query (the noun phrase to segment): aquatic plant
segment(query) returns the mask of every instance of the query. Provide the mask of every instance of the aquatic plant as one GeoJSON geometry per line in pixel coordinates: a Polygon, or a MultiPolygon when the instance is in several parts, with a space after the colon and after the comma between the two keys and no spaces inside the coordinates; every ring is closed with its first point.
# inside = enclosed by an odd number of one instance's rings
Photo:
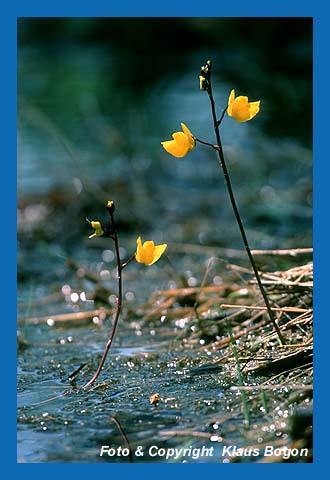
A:
{"type": "Polygon", "coordinates": [[[214,128],[216,140],[216,144],[212,144],[198,138],[192,134],[186,125],[182,123],[183,132],[177,132],[173,134],[173,141],[160,142],[166,151],[176,157],[182,157],[186,155],[193,149],[197,142],[210,147],[218,152],[219,164],[222,170],[225,180],[231,204],[247,254],[255,275],[256,280],[265,303],[270,320],[277,334],[281,345],[285,344],[285,340],[278,326],[266,292],[261,280],[254,258],[252,254],[244,227],[239,212],[233,190],[225,158],[220,135],[220,127],[226,113],[238,122],[245,122],[254,118],[260,110],[260,100],[250,103],[247,96],[241,96],[235,97],[235,89],[231,90],[228,100],[228,104],[218,119],[216,106],[212,89],[212,63],[209,59],[201,68],[199,79],[200,89],[206,91],[209,97],[214,128]]]}
{"type": "Polygon", "coordinates": [[[110,225],[105,226],[99,221],[91,221],[87,220],[91,227],[95,230],[94,233],[89,236],[89,238],[105,236],[113,240],[115,249],[115,253],[117,268],[117,280],[118,284],[117,303],[111,332],[105,347],[101,360],[97,369],[92,378],[83,386],[86,387],[92,385],[96,380],[100,374],[111,346],[113,340],[120,315],[122,306],[122,272],[127,265],[134,259],[139,263],[142,263],[147,266],[150,266],[157,262],[166,249],[168,244],[164,244],[156,246],[152,240],[144,242],[143,245],[140,235],[137,239],[137,247],[136,252],[129,257],[126,261],[122,262],[120,255],[119,240],[114,214],[115,210],[115,206],[113,201],[108,201],[106,206],[110,219],[110,225]]]}

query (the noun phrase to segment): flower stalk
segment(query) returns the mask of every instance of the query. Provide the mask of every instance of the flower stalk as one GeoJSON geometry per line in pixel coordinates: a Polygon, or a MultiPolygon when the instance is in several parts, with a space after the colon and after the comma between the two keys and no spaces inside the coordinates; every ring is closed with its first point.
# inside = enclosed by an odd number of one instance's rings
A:
{"type": "Polygon", "coordinates": [[[121,262],[119,247],[118,235],[115,222],[114,215],[114,202],[109,201],[106,207],[110,217],[111,227],[111,237],[114,241],[116,261],[117,265],[117,277],[118,285],[117,302],[115,315],[111,332],[109,338],[107,342],[100,362],[98,367],[96,371],[92,377],[83,387],[87,387],[93,384],[96,380],[100,374],[111,346],[114,336],[118,322],[122,306],[122,271],[125,266],[129,263],[130,259],[133,260],[134,256],[130,257],[128,261],[123,264],[121,262]]]}
{"type": "Polygon", "coordinates": [[[203,72],[207,82],[207,88],[205,88],[209,96],[211,107],[214,129],[218,148],[215,149],[218,151],[219,163],[223,172],[230,200],[246,251],[252,267],[261,293],[265,303],[270,320],[277,334],[281,344],[285,345],[285,340],[277,324],[272,310],[269,301],[267,294],[261,280],[254,258],[252,254],[241,218],[239,212],[233,191],[230,178],[223,151],[219,127],[224,116],[225,110],[222,114],[221,118],[217,121],[216,108],[212,90],[211,73],[211,63],[209,60],[204,68],[203,72]]]}
{"type": "Polygon", "coordinates": [[[85,387],[91,386],[97,379],[101,372],[105,362],[113,340],[122,308],[122,296],[123,292],[122,283],[122,271],[134,258],[138,263],[142,263],[149,266],[157,262],[167,248],[167,244],[155,245],[152,240],[147,241],[142,244],[141,237],[138,237],[137,242],[137,248],[136,252],[123,262],[120,257],[119,242],[118,234],[114,216],[115,207],[113,201],[108,201],[107,206],[106,206],[110,219],[110,227],[105,227],[98,221],[87,221],[95,231],[89,238],[100,236],[106,236],[112,239],[114,243],[117,268],[117,279],[118,285],[116,310],[110,335],[105,347],[101,360],[96,371],[92,377],[84,386],[85,387]]]}

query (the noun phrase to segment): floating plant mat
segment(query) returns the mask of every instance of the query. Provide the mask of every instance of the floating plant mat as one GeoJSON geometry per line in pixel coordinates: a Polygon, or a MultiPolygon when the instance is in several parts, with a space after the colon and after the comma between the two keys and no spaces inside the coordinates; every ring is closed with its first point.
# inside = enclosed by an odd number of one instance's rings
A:
{"type": "MultiPolygon", "coordinates": [[[[220,279],[208,266],[200,285],[179,287],[154,292],[145,304],[125,303],[123,315],[103,371],[97,382],[89,389],[82,388],[97,366],[109,334],[113,309],[99,300],[92,305],[97,308],[68,312],[63,307],[66,294],[51,294],[37,300],[33,310],[46,314],[20,317],[18,351],[18,462],[312,462],[312,321],[313,317],[312,304],[313,271],[311,262],[293,267],[271,272],[263,271],[261,275],[286,343],[281,345],[269,321],[251,270],[228,263],[220,279]],[[73,383],[68,378],[81,366],[73,383]],[[238,368],[244,383],[239,381],[238,368]]],[[[101,291],[111,294],[100,278],[91,284],[87,295],[91,298],[101,291]]]]}

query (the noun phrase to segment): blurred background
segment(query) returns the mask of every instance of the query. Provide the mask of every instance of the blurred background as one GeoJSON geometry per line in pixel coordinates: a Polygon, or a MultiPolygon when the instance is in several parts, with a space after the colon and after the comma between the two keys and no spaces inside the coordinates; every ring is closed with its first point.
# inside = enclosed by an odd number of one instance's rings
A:
{"type": "MultiPolygon", "coordinates": [[[[239,208],[253,249],[311,247],[312,210],[312,19],[306,18],[21,18],[18,22],[18,213],[20,294],[23,298],[33,290],[41,292],[69,276],[68,258],[100,272],[106,263],[115,267],[110,244],[104,239],[87,240],[91,231],[85,219],[106,221],[105,201],[114,199],[124,256],[134,252],[137,236],[169,244],[168,257],[172,269],[200,276],[203,264],[185,254],[184,244],[243,249],[215,151],[200,145],[184,159],[174,159],[159,144],[180,129],[180,122],[185,122],[194,134],[205,141],[215,142],[208,95],[199,89],[199,70],[208,58],[213,61],[214,92],[219,114],[226,105],[230,89],[235,88],[237,94],[247,95],[251,101],[261,100],[261,113],[251,122],[240,124],[226,116],[221,127],[223,144],[239,208]]],[[[161,266],[152,267],[152,278],[161,266]]]]}

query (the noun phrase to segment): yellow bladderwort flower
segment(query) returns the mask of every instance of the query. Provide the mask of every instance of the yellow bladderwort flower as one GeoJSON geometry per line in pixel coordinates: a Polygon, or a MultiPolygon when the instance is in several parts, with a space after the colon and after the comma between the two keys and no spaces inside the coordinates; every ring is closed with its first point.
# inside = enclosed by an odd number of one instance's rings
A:
{"type": "Polygon", "coordinates": [[[196,143],[195,138],[185,124],[181,122],[182,132],[177,132],[172,135],[173,140],[161,142],[162,145],[167,152],[174,156],[178,158],[184,157],[188,153],[195,147],[196,143]]]}
{"type": "Polygon", "coordinates": [[[87,238],[91,238],[101,236],[105,233],[104,232],[102,228],[101,223],[98,221],[91,221],[90,223],[91,227],[95,229],[95,230],[96,231],[87,238]]]}
{"type": "Polygon", "coordinates": [[[149,266],[155,263],[161,256],[167,248],[167,244],[163,244],[156,246],[153,241],[147,241],[142,244],[141,237],[137,237],[137,249],[135,255],[136,262],[143,263],[148,266],[149,266]]]}
{"type": "Polygon", "coordinates": [[[199,78],[200,90],[207,90],[208,88],[208,82],[206,78],[202,75],[200,75],[199,78]]]}
{"type": "Polygon", "coordinates": [[[259,112],[260,106],[260,101],[249,102],[247,96],[239,96],[235,98],[235,91],[236,90],[232,89],[229,97],[228,102],[227,112],[229,116],[233,117],[236,121],[241,122],[245,122],[251,120],[259,112]]]}

